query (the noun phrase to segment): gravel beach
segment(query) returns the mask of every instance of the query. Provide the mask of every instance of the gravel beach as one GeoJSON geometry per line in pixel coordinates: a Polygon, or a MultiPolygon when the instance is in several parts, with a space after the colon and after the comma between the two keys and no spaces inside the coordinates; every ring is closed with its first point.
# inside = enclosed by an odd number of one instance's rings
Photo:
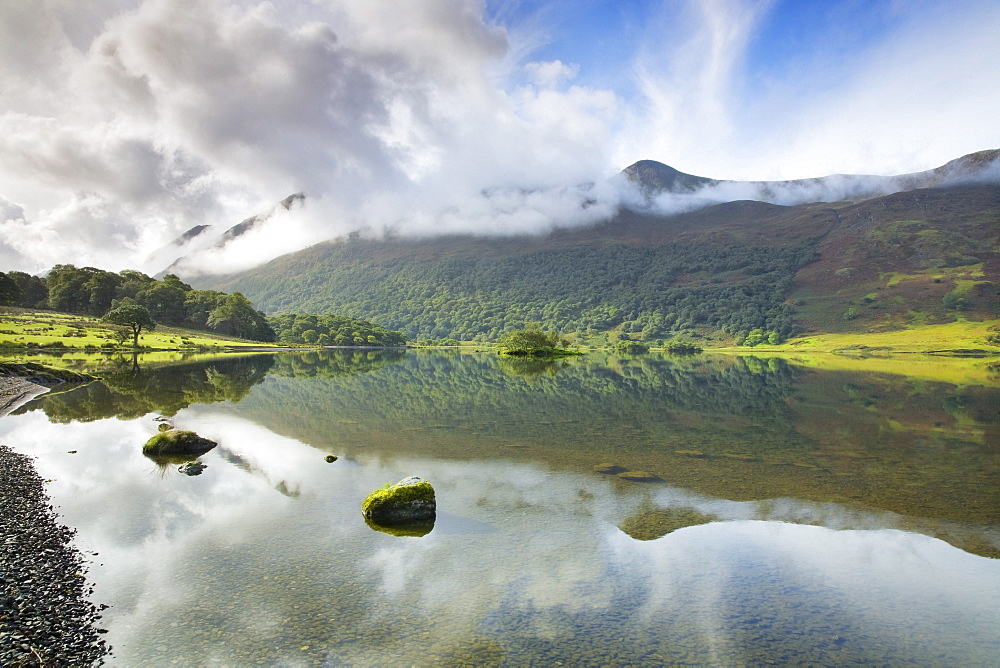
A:
{"type": "Polygon", "coordinates": [[[71,543],[75,531],[60,524],[45,492],[42,480],[35,470],[31,458],[14,452],[8,446],[0,445],[0,666],[84,666],[101,664],[110,651],[96,625],[100,617],[98,607],[87,599],[92,590],[84,577],[85,563],[81,554],[71,543]]]}

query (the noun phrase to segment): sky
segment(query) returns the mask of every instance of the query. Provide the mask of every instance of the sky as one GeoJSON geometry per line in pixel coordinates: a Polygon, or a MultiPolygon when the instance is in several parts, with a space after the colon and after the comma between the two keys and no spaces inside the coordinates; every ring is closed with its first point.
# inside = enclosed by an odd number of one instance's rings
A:
{"type": "Polygon", "coordinates": [[[607,180],[637,159],[657,160],[688,173],[720,179],[777,180],[842,173],[895,174],[926,170],[973,151],[1000,147],[1000,2],[993,0],[353,0],[4,0],[0,5],[0,270],[45,271],[56,263],[158,272],[166,266],[164,246],[195,225],[211,225],[215,234],[299,191],[306,194],[305,205],[276,211],[267,227],[247,235],[227,257],[203,250],[196,264],[217,271],[239,269],[353,230],[422,234],[461,232],[507,234],[596,221],[611,214],[621,199],[607,180]]]}

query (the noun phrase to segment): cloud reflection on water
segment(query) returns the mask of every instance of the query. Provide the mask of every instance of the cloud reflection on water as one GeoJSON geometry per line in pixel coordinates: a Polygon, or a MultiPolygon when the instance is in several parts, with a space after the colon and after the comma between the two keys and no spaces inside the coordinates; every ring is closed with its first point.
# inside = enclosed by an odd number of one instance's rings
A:
{"type": "Polygon", "coordinates": [[[457,461],[400,456],[386,461],[374,455],[328,465],[321,451],[211,406],[181,411],[174,423],[218,441],[221,447],[201,458],[209,468],[197,479],[159,470],[141,455],[141,445],[156,428],[150,416],[134,421],[105,420],[67,425],[49,423],[39,411],[0,421],[2,440],[38,458],[36,464],[65,520],[78,529],[81,549],[99,554],[91,571],[98,601],[113,604],[106,617],[117,661],[124,665],[174,658],[182,663],[241,662],[255,656],[271,663],[422,661],[461,655],[462,648],[489,639],[513,662],[532,660],[540,642],[571,652],[588,643],[595,661],[622,656],[613,635],[639,653],[655,635],[699,661],[749,660],[746,632],[751,626],[772,655],[824,660],[899,659],[924,650],[928,636],[953,657],[970,660],[999,655],[993,632],[1000,621],[1000,562],[970,555],[933,538],[897,531],[898,516],[792,499],[734,502],[663,485],[623,487],[606,478],[551,470],[538,464],[496,460],[457,461]],[[440,526],[424,538],[398,538],[371,531],[361,520],[360,501],[370,490],[415,473],[435,484],[441,516],[440,526]],[[655,540],[637,541],[616,527],[641,508],[692,507],[727,521],[680,529],[655,540]],[[817,641],[851,633],[860,638],[854,648],[817,641]],[[813,522],[825,526],[801,526],[784,520],[813,522]],[[851,525],[866,531],[834,531],[851,525]]]}

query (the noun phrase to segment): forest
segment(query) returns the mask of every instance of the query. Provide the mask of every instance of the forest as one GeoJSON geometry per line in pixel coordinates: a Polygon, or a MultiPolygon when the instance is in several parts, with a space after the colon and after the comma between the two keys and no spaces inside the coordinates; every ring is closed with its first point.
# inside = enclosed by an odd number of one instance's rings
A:
{"type": "Polygon", "coordinates": [[[678,242],[659,245],[636,245],[610,240],[600,245],[582,243],[538,248],[525,252],[472,248],[442,243],[431,258],[422,246],[400,242],[353,239],[326,245],[322,254],[296,266],[274,264],[244,275],[225,287],[240,289],[268,312],[333,312],[377,322],[402,332],[408,340],[445,339],[493,341],[508,331],[533,327],[585,336],[615,330],[632,339],[653,343],[693,329],[722,330],[738,339],[757,329],[781,341],[795,331],[791,308],[785,303],[795,271],[815,258],[815,238],[791,245],[728,245],[705,242],[678,242]]]}

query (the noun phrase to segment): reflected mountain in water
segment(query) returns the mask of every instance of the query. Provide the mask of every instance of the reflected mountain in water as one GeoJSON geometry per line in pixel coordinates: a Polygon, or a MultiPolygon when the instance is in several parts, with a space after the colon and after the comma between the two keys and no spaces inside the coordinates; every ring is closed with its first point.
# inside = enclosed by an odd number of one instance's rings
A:
{"type": "Polygon", "coordinates": [[[556,470],[591,471],[598,462],[652,473],[668,484],[735,501],[787,498],[839,503],[897,513],[924,532],[947,538],[980,554],[994,554],[991,540],[983,541],[981,527],[1000,524],[1000,493],[996,454],[999,417],[992,409],[1000,399],[998,388],[930,382],[898,375],[812,370],[775,359],[704,356],[691,360],[652,355],[624,358],[594,354],[568,362],[551,375],[512,376],[494,355],[442,355],[419,353],[370,374],[308,380],[272,376],[240,404],[238,413],[275,431],[324,450],[391,458],[418,455],[461,460],[495,458],[544,462],[556,470]],[[956,524],[978,527],[966,537],[956,524]]]}
{"type": "MultiPolygon", "coordinates": [[[[935,535],[980,555],[999,556],[1000,478],[998,451],[1000,389],[975,385],[956,385],[882,373],[823,371],[796,366],[776,358],[709,356],[682,359],[656,355],[625,357],[595,353],[550,367],[512,370],[506,361],[492,354],[441,354],[433,352],[335,350],[244,358],[110,375],[105,381],[56,396],[39,398],[20,410],[44,410],[52,421],[93,420],[102,417],[131,417],[209,405],[318,450],[317,459],[330,452],[357,460],[374,457],[383,462],[413,457],[446,461],[530,461],[560,471],[592,474],[601,462],[622,471],[645,471],[663,484],[738,503],[788,498],[896,514],[893,526],[935,535]]],[[[268,474],[271,486],[297,495],[294,476],[268,474]]],[[[641,534],[653,535],[669,518],[655,519],[641,534]]],[[[615,479],[618,486],[639,484],[615,479]]]]}

